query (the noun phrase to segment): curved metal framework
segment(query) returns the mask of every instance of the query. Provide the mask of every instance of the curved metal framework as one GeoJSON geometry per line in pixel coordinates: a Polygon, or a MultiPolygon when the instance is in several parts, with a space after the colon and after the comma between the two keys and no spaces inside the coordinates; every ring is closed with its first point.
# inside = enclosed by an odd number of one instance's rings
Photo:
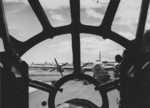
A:
{"type": "MultiPolygon", "coordinates": [[[[78,38],[80,33],[85,33],[94,34],[98,36],[102,36],[105,40],[107,38],[112,40],[118,43],[124,47],[127,48],[132,44],[132,41],[130,41],[118,34],[112,31],[111,30],[111,26],[114,19],[115,14],[119,5],[120,0],[111,0],[109,4],[103,20],[101,25],[97,26],[98,27],[86,25],[81,24],[80,19],[80,4],[79,0],[74,1],[70,0],[71,13],[71,17],[72,21],[70,25],[63,26],[59,27],[52,27],[52,26],[48,20],[47,16],[46,16],[42,7],[38,0],[28,0],[31,6],[40,22],[43,28],[42,32],[39,33],[34,36],[28,40],[24,42],[21,42],[11,37],[16,49],[20,56],[23,54],[32,47],[40,42],[45,40],[49,38],[52,38],[59,35],[64,34],[71,33],[73,42],[75,42],[76,45],[80,45],[81,44],[77,44],[79,40],[80,39],[76,39],[77,36],[78,38]],[[75,40],[74,38],[75,37],[75,40]]],[[[73,52],[75,50],[74,46],[73,48],[73,52]]],[[[79,49],[77,52],[80,51],[79,49]]]]}
{"type": "MultiPolygon", "coordinates": [[[[118,87],[118,85],[119,81],[123,85],[123,81],[125,80],[123,74],[121,78],[121,81],[119,80],[112,82],[108,84],[100,85],[92,78],[88,76],[84,75],[81,74],[80,47],[80,33],[85,33],[94,34],[100,36],[101,36],[105,39],[107,38],[113,40],[127,49],[134,46],[135,47],[134,51],[136,51],[137,55],[134,59],[134,63],[137,71],[141,70],[140,69],[138,64],[137,59],[140,55],[140,53],[139,49],[141,48],[142,36],[144,31],[145,23],[147,15],[149,0],[144,0],[142,1],[141,12],[139,20],[139,22],[137,30],[136,39],[132,41],[129,40],[111,30],[112,23],[118,7],[120,2],[120,0],[110,0],[110,1],[101,25],[97,26],[93,26],[85,25],[81,24],[80,19],[80,0],[70,0],[71,16],[72,21],[70,25],[68,25],[60,27],[52,27],[41,5],[38,0],[28,0],[28,1],[37,17],[41,24],[43,28],[43,30],[42,31],[31,38],[24,42],[21,42],[9,35],[6,24],[2,1],[0,1],[0,20],[1,26],[0,31],[2,39],[3,39],[6,52],[12,53],[19,54],[16,56],[21,56],[28,50],[37,44],[49,38],[52,38],[59,35],[64,34],[71,33],[72,37],[72,45],[73,59],[74,73],[70,75],[64,77],[57,82],[55,86],[52,86],[41,83],[37,81],[33,81],[29,80],[29,85],[37,88],[50,93],[53,92],[54,94],[51,100],[49,104],[52,105],[55,103],[50,103],[54,101],[55,95],[57,91],[61,91],[60,86],[67,81],[68,81],[75,78],[80,79],[84,79],[88,80],[94,84],[99,91],[103,90],[105,91],[100,92],[105,94],[103,96],[106,101],[103,102],[107,102],[107,98],[106,93],[109,89],[105,90],[103,89],[110,88],[110,90],[111,90],[118,87]],[[111,88],[112,84],[114,86],[111,88]]],[[[103,106],[103,108],[107,108],[108,106],[107,104],[103,106]]],[[[123,86],[122,85],[122,88],[119,90],[123,90],[123,86]]],[[[9,64],[10,61],[5,62],[9,64]]],[[[8,71],[7,68],[6,71],[8,71]]],[[[124,70],[121,71],[124,72],[124,70]]]]}

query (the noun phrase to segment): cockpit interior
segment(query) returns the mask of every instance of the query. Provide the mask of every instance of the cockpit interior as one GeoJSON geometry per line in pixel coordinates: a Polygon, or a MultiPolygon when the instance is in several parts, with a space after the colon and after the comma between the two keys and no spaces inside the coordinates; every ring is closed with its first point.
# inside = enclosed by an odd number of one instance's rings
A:
{"type": "Polygon", "coordinates": [[[150,108],[150,7],[150,0],[0,0],[0,104],[1,108],[150,108]]]}

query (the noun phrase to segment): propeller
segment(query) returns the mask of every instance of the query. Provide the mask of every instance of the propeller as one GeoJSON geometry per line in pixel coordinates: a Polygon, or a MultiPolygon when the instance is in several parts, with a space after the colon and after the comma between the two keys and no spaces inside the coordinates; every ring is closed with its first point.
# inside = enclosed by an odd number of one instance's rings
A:
{"type": "Polygon", "coordinates": [[[58,70],[56,71],[60,72],[61,76],[63,77],[62,71],[63,73],[64,69],[61,67],[67,65],[69,63],[65,63],[61,65],[59,65],[56,58],[54,58],[56,65],[56,67],[49,71],[51,72],[55,70],[58,70]]]}
{"type": "Polygon", "coordinates": [[[55,57],[54,59],[57,66],[59,65],[55,57]]]}

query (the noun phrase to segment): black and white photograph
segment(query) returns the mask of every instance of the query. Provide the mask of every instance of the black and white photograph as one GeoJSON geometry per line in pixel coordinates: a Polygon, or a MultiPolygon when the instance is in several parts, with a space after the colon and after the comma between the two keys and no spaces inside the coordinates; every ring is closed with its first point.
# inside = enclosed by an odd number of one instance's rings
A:
{"type": "Polygon", "coordinates": [[[150,0],[0,0],[0,108],[150,108],[150,0]]]}

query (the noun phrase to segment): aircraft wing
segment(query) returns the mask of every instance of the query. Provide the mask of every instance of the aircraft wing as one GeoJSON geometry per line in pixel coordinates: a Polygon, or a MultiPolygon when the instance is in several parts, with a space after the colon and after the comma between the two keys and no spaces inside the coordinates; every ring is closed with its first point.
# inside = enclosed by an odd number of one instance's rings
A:
{"type": "Polygon", "coordinates": [[[91,72],[92,71],[92,67],[85,67],[83,68],[85,72],[91,72]]]}
{"type": "MultiPolygon", "coordinates": [[[[105,71],[110,71],[114,70],[114,66],[105,66],[105,71]]],[[[90,72],[91,70],[92,72],[92,67],[84,67],[84,71],[90,72]]]]}
{"type": "Polygon", "coordinates": [[[113,71],[115,67],[113,66],[106,66],[105,69],[105,71],[113,71]]]}
{"type": "Polygon", "coordinates": [[[31,65],[30,64],[29,69],[44,69],[42,70],[46,69],[46,70],[54,68],[56,66],[49,66],[37,65],[31,65]]]}
{"type": "MultiPolygon", "coordinates": [[[[54,66],[41,66],[43,65],[37,66],[39,65],[35,66],[37,65],[33,66],[34,65],[30,66],[29,65],[29,69],[35,69],[46,70],[50,70],[57,67],[54,66]]],[[[112,71],[114,68],[114,66],[105,66],[105,71],[112,71]]],[[[66,70],[73,71],[74,67],[73,69],[73,66],[64,66],[62,67],[66,70]]],[[[88,66],[90,67],[85,67],[83,68],[85,72],[91,72],[92,71],[92,67],[88,66]]]]}

